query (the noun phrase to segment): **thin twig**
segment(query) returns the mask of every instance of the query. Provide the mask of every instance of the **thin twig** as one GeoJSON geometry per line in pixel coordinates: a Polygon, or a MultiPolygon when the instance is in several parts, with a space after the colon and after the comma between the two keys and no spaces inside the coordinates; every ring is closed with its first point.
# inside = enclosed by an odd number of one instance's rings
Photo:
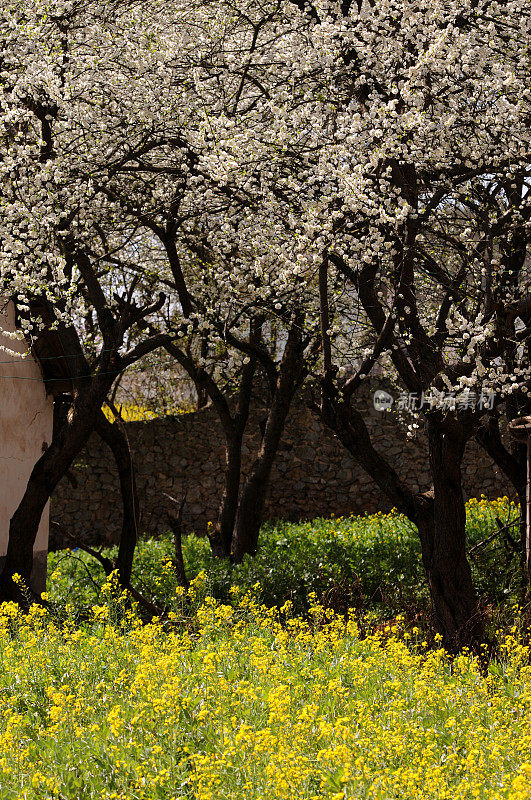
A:
{"type": "Polygon", "coordinates": [[[508,527],[514,527],[518,522],[517,520],[503,525],[497,516],[496,521],[499,527],[491,534],[486,538],[472,547],[468,552],[469,556],[489,543],[501,534],[504,534],[515,551],[518,551],[518,546],[514,540],[510,535],[508,531],[508,527]]]}
{"type": "MultiPolygon", "coordinates": [[[[71,540],[76,542],[76,546],[96,559],[102,566],[107,576],[113,572],[114,566],[112,560],[104,556],[100,552],[89,546],[78,542],[60,523],[54,523],[62,528],[66,536],[71,540]]],[[[154,617],[164,617],[167,612],[154,604],[143,595],[129,583],[124,587],[139,604],[154,617]]]]}

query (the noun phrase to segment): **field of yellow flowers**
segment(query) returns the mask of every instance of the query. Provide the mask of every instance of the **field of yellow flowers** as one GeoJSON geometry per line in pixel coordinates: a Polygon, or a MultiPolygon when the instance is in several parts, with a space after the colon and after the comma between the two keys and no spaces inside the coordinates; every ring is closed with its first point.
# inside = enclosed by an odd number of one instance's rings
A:
{"type": "Polygon", "coordinates": [[[203,572],[194,579],[187,596],[178,588],[169,619],[144,625],[108,583],[83,626],[68,618],[60,620],[36,605],[26,617],[6,603],[0,613],[0,797],[4,800],[123,800],[193,798],[200,800],[362,800],[500,798],[531,798],[531,672],[528,648],[520,642],[515,627],[502,646],[502,658],[485,672],[466,654],[452,660],[440,649],[428,649],[417,629],[405,632],[400,618],[362,638],[354,620],[313,603],[308,618],[292,617],[289,604],[278,610],[259,606],[249,592],[234,588],[232,606],[209,597],[203,572]]]}

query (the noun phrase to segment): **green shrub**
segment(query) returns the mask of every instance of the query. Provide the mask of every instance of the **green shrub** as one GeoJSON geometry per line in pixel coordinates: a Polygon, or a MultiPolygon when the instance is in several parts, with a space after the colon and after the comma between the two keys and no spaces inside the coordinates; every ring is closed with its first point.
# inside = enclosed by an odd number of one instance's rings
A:
{"type": "MultiPolygon", "coordinates": [[[[321,602],[338,610],[354,607],[386,616],[407,609],[427,609],[429,595],[422,567],[420,545],[416,529],[406,518],[394,511],[390,513],[314,520],[296,523],[282,522],[266,523],[262,528],[258,553],[255,558],[246,558],[241,565],[233,565],[212,557],[207,539],[191,535],[183,538],[183,551],[188,577],[192,580],[201,570],[207,573],[212,594],[222,602],[230,602],[232,585],[244,590],[254,586],[262,602],[269,606],[281,606],[290,599],[295,613],[307,612],[309,594],[314,592],[321,602]]],[[[519,510],[504,497],[496,501],[472,500],[467,505],[467,532],[475,583],[481,596],[495,604],[514,599],[518,590],[518,558],[505,535],[500,534],[487,541],[498,525],[516,521],[519,510]]],[[[53,552],[49,557],[49,597],[60,606],[69,603],[89,607],[96,599],[105,574],[98,562],[81,550],[53,552]]],[[[170,605],[177,583],[171,564],[173,543],[170,535],[138,542],[132,582],[146,597],[163,606],[170,605]]]]}

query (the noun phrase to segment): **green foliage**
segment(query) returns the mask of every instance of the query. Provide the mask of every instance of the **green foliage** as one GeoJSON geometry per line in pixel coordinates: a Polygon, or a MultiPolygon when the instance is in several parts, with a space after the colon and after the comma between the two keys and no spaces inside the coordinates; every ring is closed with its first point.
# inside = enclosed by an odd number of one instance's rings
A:
{"type": "MultiPolygon", "coordinates": [[[[295,613],[306,613],[311,592],[326,605],[341,611],[351,607],[385,616],[409,608],[413,611],[428,608],[429,594],[422,568],[420,544],[415,527],[404,517],[393,511],[387,514],[321,519],[298,523],[278,522],[265,524],[262,529],[258,554],[237,566],[212,557],[207,539],[191,535],[183,539],[183,550],[188,577],[192,579],[203,571],[207,573],[212,595],[223,602],[231,602],[231,586],[238,586],[242,591],[254,586],[261,601],[270,606],[281,606],[290,599],[295,613]]],[[[505,534],[500,534],[486,542],[499,525],[517,521],[519,510],[504,497],[495,501],[473,500],[467,504],[467,533],[475,582],[482,597],[495,605],[516,598],[518,590],[518,558],[505,534]]],[[[49,597],[60,606],[69,602],[87,606],[95,601],[104,578],[102,567],[92,558],[79,550],[49,554],[49,597]]],[[[170,536],[140,541],[136,553],[133,582],[148,598],[163,606],[169,606],[177,584],[171,564],[173,544],[170,536]]]]}

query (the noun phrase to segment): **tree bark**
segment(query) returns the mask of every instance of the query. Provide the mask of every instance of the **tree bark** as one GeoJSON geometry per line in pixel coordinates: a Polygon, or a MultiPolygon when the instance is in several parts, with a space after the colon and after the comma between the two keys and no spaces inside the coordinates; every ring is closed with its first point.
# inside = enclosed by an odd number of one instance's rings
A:
{"type": "Polygon", "coordinates": [[[450,652],[456,652],[467,644],[476,650],[484,639],[483,621],[478,606],[478,601],[466,552],[466,511],[462,489],[461,466],[467,436],[457,425],[453,431],[441,429],[437,423],[428,420],[428,437],[431,473],[433,482],[433,525],[423,531],[421,537],[423,560],[430,587],[436,625],[443,638],[443,644],[450,652]]]}
{"type": "Polygon", "coordinates": [[[114,566],[118,570],[119,582],[123,587],[127,587],[130,583],[135,550],[138,538],[139,516],[139,506],[134,465],[132,455],[127,437],[119,422],[111,423],[100,410],[96,420],[96,431],[112,451],[118,471],[122,501],[122,527],[118,555],[114,566]]]}
{"type": "Polygon", "coordinates": [[[213,534],[209,537],[214,557],[230,558],[231,548],[238,508],[241,478],[243,430],[234,430],[226,433],[226,461],[224,489],[220,504],[218,518],[213,534]]]}
{"type": "Polygon", "coordinates": [[[182,548],[182,521],[184,509],[186,501],[186,492],[179,503],[170,495],[166,493],[164,494],[174,503],[177,508],[177,516],[168,512],[168,520],[173,533],[174,543],[174,558],[173,563],[176,576],[180,585],[186,589],[188,588],[189,584],[187,577],[186,572],[182,548]]]}
{"type": "MultiPolygon", "coordinates": [[[[243,439],[249,416],[250,405],[252,390],[256,369],[256,359],[252,358],[243,368],[238,393],[238,403],[234,415],[228,414],[228,404],[221,405],[214,395],[213,403],[218,413],[225,437],[226,464],[224,489],[220,503],[217,522],[213,531],[209,537],[213,555],[217,557],[230,558],[239,502],[242,465],[242,449],[243,439]]],[[[256,330],[254,328],[251,340],[255,338],[256,330]]]]}
{"type": "Polygon", "coordinates": [[[268,422],[262,443],[258,454],[252,465],[241,494],[232,543],[232,550],[231,555],[233,563],[240,563],[246,553],[255,556],[257,549],[260,527],[263,517],[264,509],[272,468],[289,408],[283,409],[283,413],[275,414],[274,419],[270,421],[272,409],[268,418],[268,422]]]}

